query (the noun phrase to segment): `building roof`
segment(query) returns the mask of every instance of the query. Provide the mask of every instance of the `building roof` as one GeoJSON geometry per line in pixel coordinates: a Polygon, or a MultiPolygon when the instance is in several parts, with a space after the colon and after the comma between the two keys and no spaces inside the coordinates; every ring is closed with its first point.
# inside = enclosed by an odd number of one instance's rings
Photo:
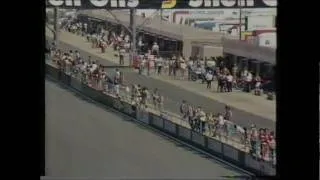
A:
{"type": "MultiPolygon", "coordinates": [[[[161,17],[157,16],[149,20],[149,22],[144,24],[142,28],[137,26],[141,25],[146,19],[140,16],[135,16],[136,20],[137,27],[140,31],[144,31],[162,36],[165,36],[171,39],[184,41],[185,40],[195,40],[200,41],[202,40],[215,42],[220,44],[221,40],[224,35],[223,33],[213,32],[208,30],[200,29],[184,25],[176,24],[171,24],[165,21],[161,21],[161,17]]],[[[106,10],[79,10],[78,14],[86,15],[92,18],[103,20],[114,23],[118,23],[119,20],[125,26],[129,27],[130,21],[130,14],[120,11],[111,11],[116,16],[117,20],[106,10]]]]}
{"type": "Polygon", "coordinates": [[[238,56],[245,57],[250,59],[254,59],[270,63],[275,65],[276,63],[276,49],[273,48],[260,46],[253,44],[248,43],[243,41],[227,39],[223,39],[223,50],[225,53],[232,54],[238,56]]]}

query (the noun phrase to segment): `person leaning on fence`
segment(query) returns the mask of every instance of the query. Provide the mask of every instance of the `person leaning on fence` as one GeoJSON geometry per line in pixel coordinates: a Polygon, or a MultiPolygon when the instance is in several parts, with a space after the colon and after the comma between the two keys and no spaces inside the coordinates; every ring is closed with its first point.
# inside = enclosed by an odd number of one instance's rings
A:
{"type": "Polygon", "coordinates": [[[199,109],[194,107],[193,108],[193,115],[191,119],[190,126],[193,131],[196,129],[196,122],[199,115],[199,109]]]}
{"type": "Polygon", "coordinates": [[[192,128],[193,124],[194,110],[193,106],[192,105],[188,105],[188,113],[187,111],[188,117],[188,122],[191,128],[192,128]]]}
{"type": "Polygon", "coordinates": [[[152,101],[155,108],[159,107],[158,106],[157,103],[158,105],[159,93],[159,92],[157,88],[155,88],[152,94],[152,101]]]}
{"type": "Polygon", "coordinates": [[[199,125],[199,132],[204,133],[206,129],[205,127],[207,123],[206,117],[206,113],[202,110],[200,110],[199,125]]]}
{"type": "Polygon", "coordinates": [[[147,99],[149,95],[148,89],[145,87],[143,89],[142,87],[141,96],[141,105],[145,106],[143,107],[145,108],[149,107],[147,105],[147,99]]]}
{"type": "Polygon", "coordinates": [[[250,153],[253,155],[257,154],[256,153],[256,147],[258,146],[256,146],[258,139],[258,132],[256,127],[253,123],[251,126],[250,133],[250,153]]]}
{"type": "Polygon", "coordinates": [[[225,130],[224,132],[225,129],[226,121],[221,113],[219,113],[218,116],[217,132],[217,134],[219,137],[220,139],[221,137],[221,136],[225,134],[225,130]]]}
{"type": "Polygon", "coordinates": [[[180,112],[182,116],[182,119],[185,120],[186,119],[188,114],[187,115],[188,110],[188,106],[185,100],[183,100],[180,106],[180,112]]]}
{"type": "Polygon", "coordinates": [[[120,84],[119,86],[120,82],[120,72],[117,68],[113,79],[114,89],[114,93],[118,95],[119,94],[119,90],[120,86],[119,88],[120,84]]]}
{"type": "Polygon", "coordinates": [[[105,81],[104,81],[106,77],[106,73],[103,67],[102,69],[100,66],[100,69],[98,77],[98,86],[99,90],[103,90],[105,86],[105,81]]]}
{"type": "Polygon", "coordinates": [[[200,132],[200,119],[202,115],[201,111],[201,107],[199,106],[198,106],[195,112],[195,115],[193,119],[193,125],[192,130],[200,132]]]}

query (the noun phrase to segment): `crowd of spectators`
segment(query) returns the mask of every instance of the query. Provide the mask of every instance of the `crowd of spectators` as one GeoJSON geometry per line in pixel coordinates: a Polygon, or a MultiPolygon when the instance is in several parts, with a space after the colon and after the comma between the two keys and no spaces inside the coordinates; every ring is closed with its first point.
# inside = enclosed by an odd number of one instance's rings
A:
{"type": "Polygon", "coordinates": [[[271,161],[275,160],[275,133],[266,128],[258,128],[253,124],[248,128],[236,124],[231,120],[233,119],[232,114],[231,108],[228,106],[225,107],[225,111],[221,113],[215,113],[211,112],[207,113],[199,106],[195,106],[183,100],[180,106],[181,118],[189,123],[191,129],[200,133],[204,134],[221,139],[224,139],[230,141],[235,141],[240,144],[244,146],[249,148],[249,151],[253,156],[266,161],[271,161]]]}
{"type": "MultiPolygon", "coordinates": [[[[245,69],[239,73],[237,67],[233,67],[227,66],[223,57],[215,57],[202,59],[198,57],[191,57],[188,59],[182,56],[177,56],[173,55],[171,59],[166,59],[159,56],[159,46],[155,42],[150,49],[148,54],[142,56],[141,66],[139,68],[141,71],[150,66],[148,59],[148,55],[154,56],[153,67],[155,72],[159,75],[166,73],[170,76],[185,78],[189,80],[200,79],[202,83],[206,83],[209,90],[211,86],[212,81],[218,81],[217,92],[230,92],[234,89],[241,89],[248,92],[254,89],[255,94],[260,95],[263,80],[257,75],[245,69]]],[[[150,105],[159,110],[164,110],[164,98],[157,89],[151,90],[138,84],[124,85],[123,79],[123,75],[118,69],[108,74],[103,66],[89,57],[85,60],[78,51],[72,51],[64,52],[58,49],[55,49],[53,44],[51,51],[52,60],[64,71],[72,74],[88,85],[107,93],[111,93],[119,97],[121,92],[126,92],[121,97],[142,108],[148,108],[150,105]]],[[[207,133],[211,136],[220,138],[224,137],[232,140],[236,140],[249,148],[252,155],[258,158],[268,161],[275,161],[275,133],[265,128],[258,129],[254,124],[248,128],[239,126],[232,122],[232,115],[231,108],[226,106],[224,113],[205,113],[201,107],[191,105],[183,101],[180,107],[180,111],[183,119],[187,121],[192,129],[201,133],[207,133]]],[[[104,30],[88,32],[88,25],[77,22],[66,24],[65,28],[70,32],[83,35],[91,43],[93,48],[101,48],[102,53],[106,47],[111,47],[118,52],[119,60],[119,64],[124,64],[124,53],[128,53],[131,45],[130,36],[123,31],[119,33],[104,30]]],[[[138,41],[141,47],[143,45],[142,41],[138,41]]]]}

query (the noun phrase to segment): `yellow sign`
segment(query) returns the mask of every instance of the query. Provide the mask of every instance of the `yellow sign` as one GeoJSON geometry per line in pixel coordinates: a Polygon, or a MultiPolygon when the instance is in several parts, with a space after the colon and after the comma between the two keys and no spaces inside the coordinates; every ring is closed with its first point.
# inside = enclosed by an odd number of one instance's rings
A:
{"type": "Polygon", "coordinates": [[[162,4],[161,8],[164,9],[171,9],[175,7],[177,3],[177,0],[163,0],[162,3],[162,4]]]}

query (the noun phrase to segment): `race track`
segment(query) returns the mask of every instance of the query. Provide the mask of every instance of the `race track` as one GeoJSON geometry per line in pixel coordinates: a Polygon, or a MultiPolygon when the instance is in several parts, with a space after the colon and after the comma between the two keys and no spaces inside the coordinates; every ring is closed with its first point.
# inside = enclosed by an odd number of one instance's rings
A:
{"type": "MultiPolygon", "coordinates": [[[[153,89],[158,88],[162,95],[169,98],[169,100],[166,100],[164,105],[165,109],[171,112],[179,114],[179,105],[183,99],[184,100],[198,106],[201,106],[204,110],[208,112],[212,111],[216,113],[219,112],[224,112],[225,104],[207,98],[186,90],[158,80],[144,76],[139,75],[135,72],[131,70],[121,70],[124,72],[126,81],[130,83],[143,85],[147,87],[152,90],[153,89]]],[[[275,131],[275,122],[269,119],[264,118],[235,108],[233,108],[233,121],[238,124],[244,127],[248,127],[253,123],[262,128],[268,128],[275,131]]],[[[106,61],[98,57],[93,54],[88,53],[71,45],[61,42],[59,44],[59,48],[65,51],[73,50],[78,50],[83,57],[86,58],[91,55],[92,60],[98,60],[100,64],[107,66],[112,66],[116,64],[106,61]]],[[[51,39],[47,37],[48,40],[52,40],[51,39]]]]}
{"type": "Polygon", "coordinates": [[[236,176],[236,179],[243,179],[243,173],[220,162],[197,152],[135,123],[126,117],[107,110],[103,107],[72,92],[46,79],[46,170],[47,176],[54,177],[82,177],[99,178],[103,177],[114,178],[184,178],[193,178],[224,179],[228,177],[236,176]]]}

